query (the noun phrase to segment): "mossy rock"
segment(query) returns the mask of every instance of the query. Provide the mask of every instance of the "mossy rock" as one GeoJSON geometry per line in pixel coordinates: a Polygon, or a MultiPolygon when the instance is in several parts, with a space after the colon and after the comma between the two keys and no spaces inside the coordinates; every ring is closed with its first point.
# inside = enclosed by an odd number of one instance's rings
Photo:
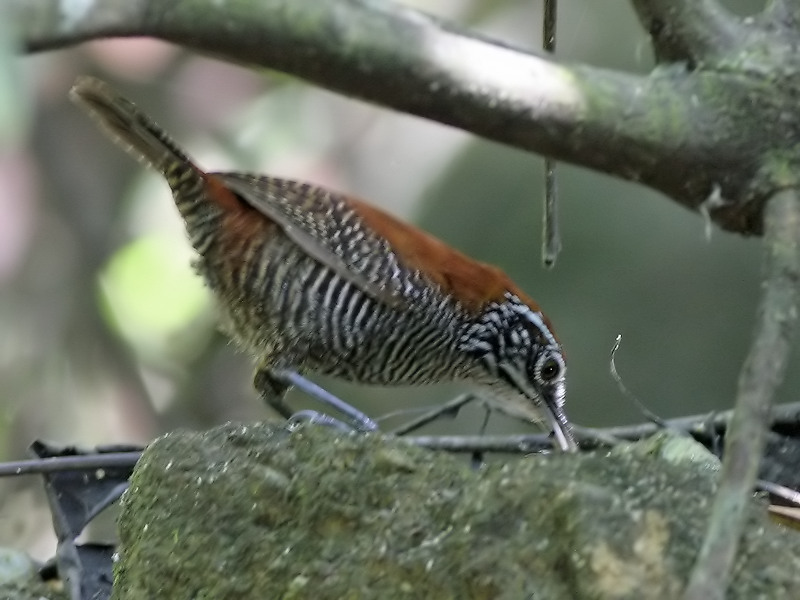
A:
{"type": "MultiPolygon", "coordinates": [[[[204,433],[173,432],[151,444],[138,465],[122,505],[120,559],[116,566],[114,599],[228,599],[510,599],[563,600],[600,599],[665,599],[678,597],[701,543],[717,473],[714,462],[687,452],[675,452],[675,440],[635,444],[607,453],[514,457],[473,470],[462,457],[415,448],[400,440],[374,435],[343,435],[322,427],[304,426],[291,431],[280,425],[227,425],[204,433]]],[[[764,503],[754,500],[749,510],[749,523],[728,598],[742,600],[800,598],[800,536],[769,521],[764,503]]]]}

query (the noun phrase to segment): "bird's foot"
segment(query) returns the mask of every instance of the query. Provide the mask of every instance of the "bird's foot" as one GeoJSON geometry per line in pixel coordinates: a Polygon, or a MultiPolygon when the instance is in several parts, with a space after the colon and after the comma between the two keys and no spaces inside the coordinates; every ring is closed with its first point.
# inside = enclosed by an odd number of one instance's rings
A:
{"type": "Polygon", "coordinates": [[[332,394],[295,371],[284,369],[261,370],[256,376],[255,384],[267,402],[278,412],[292,423],[309,422],[333,427],[342,431],[370,432],[379,430],[377,423],[364,413],[332,394]],[[319,402],[332,408],[346,418],[342,420],[316,411],[306,410],[295,413],[282,401],[286,390],[292,385],[319,402]]]}

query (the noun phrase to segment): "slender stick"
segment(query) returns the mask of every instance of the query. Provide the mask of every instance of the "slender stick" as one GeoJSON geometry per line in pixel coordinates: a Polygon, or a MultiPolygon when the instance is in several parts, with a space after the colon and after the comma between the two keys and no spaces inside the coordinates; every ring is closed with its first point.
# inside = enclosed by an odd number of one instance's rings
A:
{"type": "MultiPolygon", "coordinates": [[[[542,227],[542,258],[545,268],[552,268],[561,249],[561,242],[557,211],[558,195],[555,161],[545,157],[544,164],[545,190],[542,227]]],[[[555,53],[556,43],[557,0],[544,0],[543,29],[543,48],[546,52],[555,53]]]]}
{"type": "MultiPolygon", "coordinates": [[[[575,426],[573,430],[580,442],[581,450],[589,450],[600,447],[613,445],[625,441],[634,441],[644,438],[664,429],[682,431],[700,436],[727,428],[733,417],[734,411],[726,411],[713,414],[701,414],[666,420],[663,425],[649,422],[600,429],[575,426]]],[[[546,433],[488,436],[407,436],[403,439],[411,444],[432,449],[469,453],[482,452],[528,453],[537,448],[543,449],[553,447],[546,433]]],[[[800,401],[776,406],[771,412],[770,423],[795,428],[800,424],[800,401]]]]}
{"type": "Polygon", "coordinates": [[[136,463],[141,455],[137,450],[127,452],[105,453],[71,456],[63,456],[41,459],[33,459],[10,462],[0,463],[0,477],[48,473],[64,471],[87,470],[106,469],[110,468],[131,467],[136,463]]]}
{"type": "Polygon", "coordinates": [[[794,189],[777,192],[767,203],[765,209],[765,248],[763,293],[757,313],[755,337],[741,371],[733,417],[726,435],[723,465],[718,489],[710,516],[708,529],[683,600],[723,600],[730,578],[758,468],[764,449],[772,399],[778,386],[782,382],[797,321],[798,287],[800,280],[800,201],[794,189]]]}
{"type": "Polygon", "coordinates": [[[464,405],[478,399],[475,395],[468,393],[460,395],[440,406],[439,406],[400,426],[391,431],[390,434],[398,436],[402,436],[419,429],[445,415],[449,415],[457,413],[460,409],[464,405]]]}

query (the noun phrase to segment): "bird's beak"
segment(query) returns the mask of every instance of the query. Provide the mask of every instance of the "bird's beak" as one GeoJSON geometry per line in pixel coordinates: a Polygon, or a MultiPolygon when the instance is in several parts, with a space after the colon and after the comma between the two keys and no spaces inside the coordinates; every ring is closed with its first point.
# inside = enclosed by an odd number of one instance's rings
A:
{"type": "Polygon", "coordinates": [[[564,452],[576,452],[578,449],[578,445],[574,437],[571,426],[562,407],[555,397],[544,395],[543,400],[542,407],[546,417],[546,421],[552,430],[555,444],[564,452]]]}
{"type": "Polygon", "coordinates": [[[541,422],[543,416],[553,433],[555,443],[559,449],[565,452],[575,452],[579,449],[570,425],[563,408],[565,393],[565,387],[563,381],[554,388],[540,393],[533,389],[520,375],[518,370],[502,363],[500,365],[510,381],[520,390],[529,401],[524,407],[517,405],[506,405],[498,403],[498,409],[513,417],[520,418],[534,422],[541,422]]]}

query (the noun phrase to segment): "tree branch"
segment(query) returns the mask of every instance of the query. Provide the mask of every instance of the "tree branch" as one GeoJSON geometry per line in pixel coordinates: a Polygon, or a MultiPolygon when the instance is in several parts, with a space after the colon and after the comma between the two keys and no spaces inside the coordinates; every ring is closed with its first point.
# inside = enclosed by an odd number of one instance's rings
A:
{"type": "Polygon", "coordinates": [[[631,0],[644,29],[651,35],[657,62],[676,62],[685,61],[693,65],[709,58],[716,58],[739,46],[746,32],[744,27],[726,10],[715,0],[631,0]]]}
{"type": "Polygon", "coordinates": [[[727,434],[720,482],[710,518],[708,531],[684,596],[685,600],[720,600],[724,598],[744,523],[746,505],[750,500],[765,442],[771,403],[775,391],[783,379],[797,319],[798,303],[798,283],[800,279],[800,200],[795,189],[787,189],[776,194],[766,205],[765,270],[764,292],[758,309],[755,338],[741,371],[734,414],[727,434]]]}
{"type": "Polygon", "coordinates": [[[765,13],[769,19],[780,26],[796,30],[800,28],[800,2],[797,0],[770,0],[765,9],[765,13]]]}
{"type": "MultiPolygon", "coordinates": [[[[608,152],[598,151],[595,144],[575,141],[577,126],[586,139],[631,141],[651,137],[641,119],[634,119],[624,128],[623,106],[634,115],[646,114],[645,100],[630,95],[637,78],[595,69],[563,66],[549,59],[469,36],[423,14],[396,5],[355,0],[320,2],[304,0],[269,0],[241,3],[209,0],[178,0],[167,5],[149,0],[109,0],[104,4],[108,15],[113,5],[123,4],[126,9],[116,21],[87,13],[83,22],[75,18],[66,29],[63,19],[51,20],[69,3],[56,0],[22,0],[19,5],[23,17],[26,48],[33,51],[64,47],[87,40],[120,35],[147,35],[240,63],[260,65],[290,73],[336,91],[455,126],[500,141],[609,172],[619,169],[608,152]],[[588,89],[596,96],[599,113],[590,115],[588,89]]],[[[636,157],[634,152],[624,159],[630,170],[636,170],[636,157]]]]}
{"type": "MultiPolygon", "coordinates": [[[[741,73],[710,70],[688,73],[682,69],[658,69],[645,78],[577,64],[564,64],[546,56],[521,51],[488,40],[399,5],[358,0],[319,2],[315,0],[177,0],[167,3],[150,0],[107,0],[98,5],[55,0],[8,0],[17,19],[24,47],[29,51],[56,49],[92,39],[116,36],[151,36],[238,63],[263,66],[287,72],[329,89],[466,130],[483,137],[650,186],[695,210],[710,197],[723,199],[710,214],[724,229],[760,234],[762,203],[774,189],[772,182],[758,179],[763,153],[779,145],[794,155],[800,119],[796,111],[776,102],[775,88],[741,73]]],[[[688,18],[690,4],[684,1],[682,14],[688,18]]],[[[784,90],[793,80],[781,78],[784,90]]]]}

